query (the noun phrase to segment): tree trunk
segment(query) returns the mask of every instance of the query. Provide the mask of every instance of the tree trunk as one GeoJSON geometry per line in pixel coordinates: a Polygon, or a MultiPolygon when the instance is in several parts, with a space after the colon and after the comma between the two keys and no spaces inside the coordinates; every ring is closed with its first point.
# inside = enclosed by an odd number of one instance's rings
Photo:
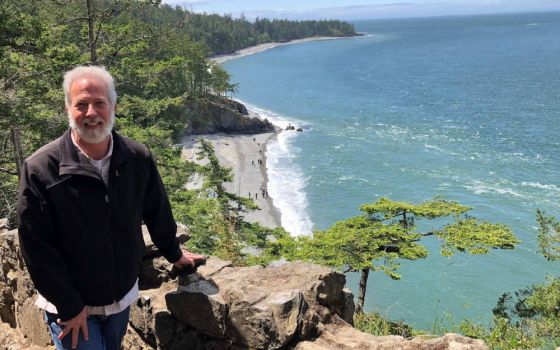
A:
{"type": "Polygon", "coordinates": [[[92,12],[92,7],[91,0],[86,0],[87,11],[88,25],[89,47],[90,45],[90,58],[92,63],[97,63],[96,45],[94,35],[94,20],[92,12]]]}
{"type": "Polygon", "coordinates": [[[360,278],[358,296],[358,305],[357,312],[358,312],[362,313],[364,309],[364,305],[366,292],[367,284],[369,273],[369,268],[361,269],[360,278]]]}
{"type": "Polygon", "coordinates": [[[12,143],[14,147],[14,157],[16,165],[18,178],[20,178],[21,172],[21,170],[23,166],[24,159],[24,155],[23,148],[21,144],[20,135],[19,129],[15,128],[11,128],[11,133],[12,143]]]}

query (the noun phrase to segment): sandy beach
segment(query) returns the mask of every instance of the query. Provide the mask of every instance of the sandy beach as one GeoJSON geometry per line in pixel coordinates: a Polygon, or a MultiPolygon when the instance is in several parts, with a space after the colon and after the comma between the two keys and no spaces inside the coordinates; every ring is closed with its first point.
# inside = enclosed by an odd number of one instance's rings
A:
{"type": "Polygon", "coordinates": [[[302,43],[312,41],[327,40],[344,39],[349,37],[312,37],[308,38],[293,40],[288,42],[280,43],[266,43],[262,44],[239,50],[231,54],[212,56],[210,60],[217,63],[222,63],[234,59],[265,51],[272,48],[279,46],[294,44],[302,43]]]}
{"type": "Polygon", "coordinates": [[[272,198],[265,194],[263,198],[263,188],[266,192],[267,186],[266,151],[266,142],[275,137],[275,132],[253,135],[228,135],[222,134],[189,136],[183,143],[183,155],[185,159],[195,161],[197,152],[200,144],[197,140],[202,138],[212,143],[221,165],[233,169],[234,181],[230,183],[224,183],[225,190],[246,197],[251,196],[260,209],[252,211],[246,214],[245,219],[250,222],[257,222],[264,226],[272,228],[280,226],[280,214],[273,204],[272,198]]]}
{"type": "MultiPolygon", "coordinates": [[[[272,228],[281,226],[281,212],[273,205],[273,199],[268,196],[268,185],[266,149],[267,142],[276,137],[276,133],[266,133],[254,135],[231,135],[221,134],[188,136],[183,141],[183,157],[188,160],[196,161],[196,154],[200,145],[198,141],[201,138],[211,142],[214,147],[221,165],[232,169],[234,177],[234,182],[223,184],[226,190],[241,196],[250,197],[255,201],[259,208],[246,214],[244,219],[250,222],[257,222],[264,226],[272,228]]],[[[215,62],[219,63],[264,51],[278,46],[302,43],[312,41],[342,39],[346,37],[313,37],[282,43],[267,43],[239,50],[232,54],[215,56],[210,59],[215,62]]],[[[188,186],[192,187],[199,187],[201,179],[195,179],[188,186]]],[[[281,131],[279,127],[277,132],[281,131]]]]}

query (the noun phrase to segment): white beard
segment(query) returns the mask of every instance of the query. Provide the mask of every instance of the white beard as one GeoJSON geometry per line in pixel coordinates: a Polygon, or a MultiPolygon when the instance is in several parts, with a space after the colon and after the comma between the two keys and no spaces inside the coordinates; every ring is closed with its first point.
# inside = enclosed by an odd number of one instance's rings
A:
{"type": "Polygon", "coordinates": [[[69,124],[70,128],[77,133],[80,138],[87,143],[93,144],[97,144],[103,142],[110,134],[114,126],[114,122],[115,116],[113,111],[110,116],[110,120],[107,124],[101,117],[83,118],[78,125],[68,112],[69,124]],[[89,129],[85,126],[91,124],[95,124],[98,123],[102,123],[102,128],[89,129]]]}

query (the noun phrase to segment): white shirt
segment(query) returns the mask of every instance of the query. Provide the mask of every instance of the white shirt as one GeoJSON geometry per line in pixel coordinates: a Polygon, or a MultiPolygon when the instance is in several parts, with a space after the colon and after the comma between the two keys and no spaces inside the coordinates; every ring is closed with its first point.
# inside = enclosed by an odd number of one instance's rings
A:
{"type": "MultiPolygon", "coordinates": [[[[137,279],[134,285],[128,293],[120,300],[109,305],[101,306],[86,306],[86,311],[88,315],[109,315],[121,312],[137,300],[139,296],[138,279],[137,279]]],[[[78,152],[81,163],[88,162],[96,169],[102,178],[106,186],[108,185],[110,164],[113,148],[113,139],[111,133],[110,138],[109,149],[106,155],[101,160],[95,160],[89,157],[79,146],[75,141],[72,134],[72,140],[78,152]]],[[[35,303],[35,305],[42,309],[54,314],[58,314],[56,307],[42,296],[38,293],[38,297],[35,303]]]]}

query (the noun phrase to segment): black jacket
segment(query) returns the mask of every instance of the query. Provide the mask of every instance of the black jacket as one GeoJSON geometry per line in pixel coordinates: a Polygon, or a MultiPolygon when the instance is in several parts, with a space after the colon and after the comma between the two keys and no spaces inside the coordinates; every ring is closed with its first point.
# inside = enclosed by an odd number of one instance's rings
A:
{"type": "Polygon", "coordinates": [[[49,301],[55,305],[62,320],[67,320],[77,315],[85,305],[96,306],[108,305],[121,299],[133,286],[138,276],[140,263],[145,250],[141,229],[142,220],[147,226],[153,241],[168,261],[173,262],[180,258],[181,252],[176,237],[176,227],[165,190],[154,161],[146,147],[113,132],[113,150],[110,166],[108,187],[94,168],[81,165],[69,129],[63,136],[39,149],[25,161],[20,182],[18,205],[19,237],[24,260],[37,290],[49,301]]]}

